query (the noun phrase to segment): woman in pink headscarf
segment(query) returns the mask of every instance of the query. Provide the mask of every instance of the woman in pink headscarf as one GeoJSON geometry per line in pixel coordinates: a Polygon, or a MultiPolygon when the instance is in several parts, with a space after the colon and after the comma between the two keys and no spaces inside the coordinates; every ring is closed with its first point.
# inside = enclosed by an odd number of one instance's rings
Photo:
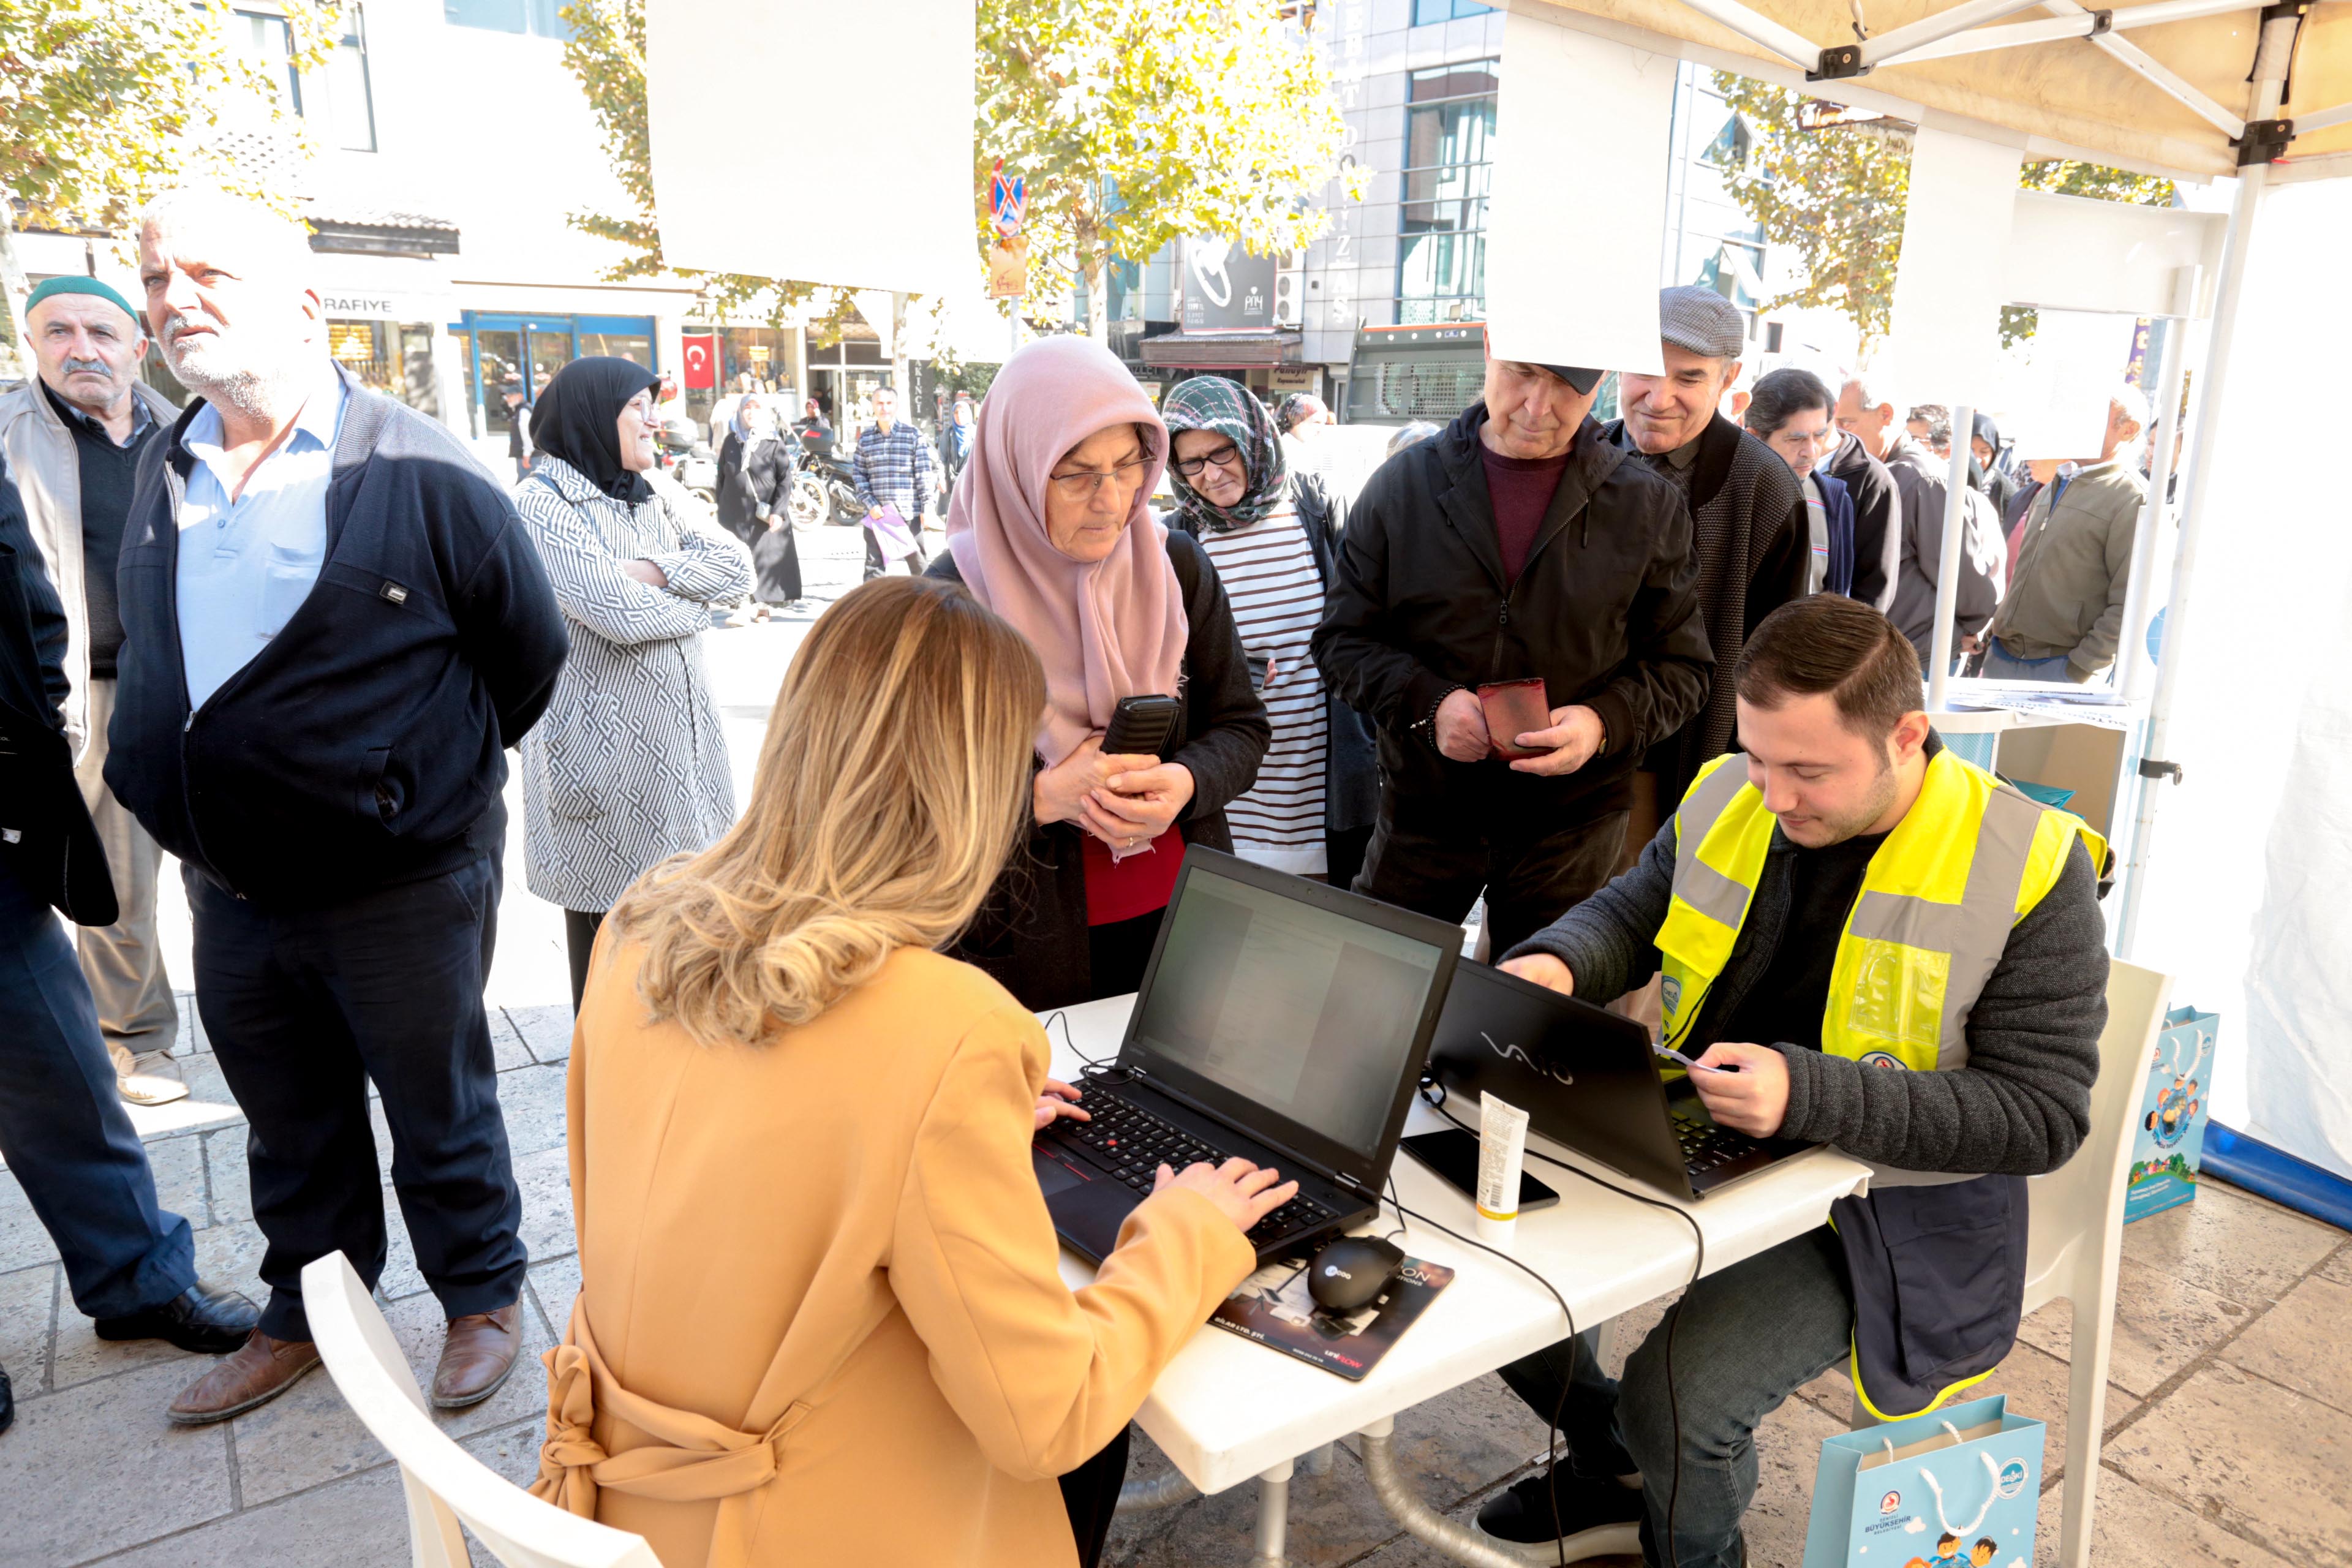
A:
{"type": "Polygon", "coordinates": [[[1020,350],[993,381],[982,405],[971,461],[948,510],[949,545],[929,573],[960,583],[1026,637],[1045,668],[1049,698],[1037,739],[1031,833],[952,953],[986,970],[1034,1010],[1127,993],[1138,987],[1188,843],[1231,850],[1224,805],[1251,786],[1272,734],[1216,573],[1199,542],[1156,521],[1147,505],[1166,461],[1170,437],[1150,400],[1111,353],[1087,339],[1061,336],[1020,350]],[[1104,755],[1100,743],[1120,698],[1158,693],[1177,698],[1181,710],[1165,756],[1104,755]]]}

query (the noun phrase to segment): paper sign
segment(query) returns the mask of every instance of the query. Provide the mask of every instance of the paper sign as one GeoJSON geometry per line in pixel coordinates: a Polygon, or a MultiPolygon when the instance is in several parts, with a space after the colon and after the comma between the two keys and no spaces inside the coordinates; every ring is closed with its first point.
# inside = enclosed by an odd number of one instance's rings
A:
{"type": "Polygon", "coordinates": [[[1907,401],[1983,406],[1992,393],[2004,276],[1999,258],[2007,247],[2021,161],[2019,150],[1924,126],[1915,134],[1903,244],[1893,296],[1892,326],[1893,384],[1907,401]]]}
{"type": "Polygon", "coordinates": [[[2013,359],[1999,390],[2000,424],[2004,437],[2014,436],[2018,456],[2024,459],[2095,459],[2099,455],[2109,415],[2109,398],[2125,379],[2136,322],[2131,317],[2042,310],[2035,334],[2013,359]]]}
{"type": "Polygon", "coordinates": [[[992,299],[1020,299],[1025,295],[1028,241],[1025,236],[1016,235],[992,247],[989,255],[988,296],[992,299]]]}
{"type": "Polygon", "coordinates": [[[943,293],[970,289],[974,279],[971,216],[975,11],[971,0],[893,0],[884,39],[871,6],[775,4],[771,0],[646,0],[646,96],[655,205],[666,259],[674,266],[846,287],[943,293]],[[745,201],[740,159],[713,153],[740,146],[746,132],[745,105],[772,103],[788,81],[794,122],[835,131],[854,142],[859,177],[821,183],[823,196],[806,201],[745,201]],[[887,56],[887,91],[877,94],[877,44],[887,56]]]}
{"type": "Polygon", "coordinates": [[[1527,362],[1653,374],[1663,372],[1657,310],[1676,60],[1552,24],[1514,10],[1506,18],[1486,239],[1487,331],[1494,356],[1527,362]]]}

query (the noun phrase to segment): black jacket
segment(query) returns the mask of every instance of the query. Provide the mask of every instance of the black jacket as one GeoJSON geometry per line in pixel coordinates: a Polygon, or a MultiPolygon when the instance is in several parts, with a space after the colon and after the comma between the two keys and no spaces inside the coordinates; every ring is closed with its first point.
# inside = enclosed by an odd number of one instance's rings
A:
{"type": "Polygon", "coordinates": [[[60,710],[69,686],[64,665],[69,631],[62,602],[46,570],[16,487],[0,462],[0,858],[37,896],[82,925],[110,925],[120,914],[106,858],[80,792],[60,710]]]}
{"type": "Polygon", "coordinates": [[[273,905],[308,908],[443,872],[503,842],[504,755],[545,711],[569,647],[547,575],[507,495],[444,427],[343,375],[348,395],[327,500],[327,556],[313,589],[271,641],[192,714],[182,658],[176,595],[177,519],[193,458],[182,443],[198,403],[146,451],[121,555],[119,584],[125,633],[105,782],[162,846],[233,893],[273,905]]]}
{"type": "MultiPolygon", "coordinates": [[[[1194,795],[1177,821],[1185,843],[1230,852],[1233,846],[1223,807],[1252,785],[1271,738],[1271,727],[1250,676],[1224,591],[1206,553],[1190,533],[1171,530],[1166,543],[1186,606],[1188,641],[1180,673],[1178,745],[1167,761],[1184,764],[1194,779],[1194,795]]],[[[1034,1011],[1092,999],[1082,833],[1074,824],[1036,825],[1034,820],[971,926],[947,952],[983,969],[1034,1011]]],[[[943,551],[929,565],[927,575],[961,583],[951,551],[943,551]]]]}
{"type": "Polygon", "coordinates": [[[743,437],[730,433],[722,444],[719,458],[718,518],[719,524],[747,544],[756,543],[773,510],[789,506],[797,443],[785,437],[764,441],[753,449],[747,464],[743,455],[743,437]]]}
{"type": "Polygon", "coordinates": [[[1367,482],[1350,510],[1324,620],[1312,640],[1316,658],[1335,692],[1376,723],[1386,788],[1381,811],[1410,829],[1485,838],[1501,823],[1522,834],[1547,823],[1564,827],[1625,805],[1634,761],[1699,710],[1713,666],[1698,604],[1690,515],[1675,488],[1605,439],[1588,418],[1520,576],[1507,589],[1479,446],[1486,406],[1474,402],[1445,431],[1388,459],[1367,482]],[[1599,713],[1608,731],[1602,751],[1577,773],[1555,778],[1512,772],[1502,762],[1454,763],[1416,730],[1452,689],[1540,675],[1552,707],[1583,703],[1599,713]]]}
{"type": "Polygon", "coordinates": [[[1881,461],[1870,456],[1856,437],[1847,433],[1823,466],[1824,471],[1842,481],[1852,494],[1854,510],[1854,567],[1850,596],[1885,613],[1892,605],[1899,563],[1901,537],[1899,501],[1891,474],[1881,461]]]}
{"type": "MultiPolygon", "coordinates": [[[[1325,780],[1325,830],[1334,834],[1369,826],[1376,817],[1379,794],[1376,743],[1372,724],[1327,685],[1327,745],[1325,780]]],[[[1319,477],[1304,473],[1294,476],[1291,499],[1310,547],[1320,585],[1327,598],[1336,580],[1338,544],[1346,525],[1347,502],[1332,495],[1319,477]]],[[[1190,519],[1181,510],[1164,520],[1171,529],[1192,533],[1190,519]]]]}

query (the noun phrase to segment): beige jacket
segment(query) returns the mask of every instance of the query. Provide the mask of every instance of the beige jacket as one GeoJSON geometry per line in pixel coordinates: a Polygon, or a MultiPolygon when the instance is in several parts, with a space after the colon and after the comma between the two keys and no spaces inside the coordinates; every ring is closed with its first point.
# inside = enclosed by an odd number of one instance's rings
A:
{"type": "Polygon", "coordinates": [[[1036,1020],[981,971],[929,952],[906,950],[820,1018],[756,1047],[696,1045],[672,1024],[648,1025],[635,986],[642,949],[603,945],[586,989],[569,1069],[571,1177],[583,1284],[562,1346],[549,1353],[551,1413],[537,1494],[648,1540],[666,1568],[838,1564],[938,1568],[1052,1568],[1076,1560],[1056,1478],[1091,1457],[1130,1419],[1165,1364],[1255,1264],[1243,1234],[1196,1193],[1171,1189],[1139,1207],[1093,1285],[1073,1293],[1057,1273],[1059,1249],[1027,1152],[1049,1048],[1036,1020]]]}
{"type": "Polygon", "coordinates": [[[2068,484],[2053,513],[2049,501],[2054,487],[2046,485],[2037,493],[2024,521],[2017,568],[2006,595],[1989,629],[2014,658],[2031,659],[2066,657],[2073,679],[2084,682],[2110,666],[2117,652],[2137,521],[2145,502],[2147,485],[2126,459],[2120,458],[2079,471],[2068,484]]]}
{"type": "MultiPolygon", "coordinates": [[[[34,378],[0,396],[0,452],[24,501],[32,533],[63,603],[69,630],[66,667],[71,688],[65,705],[66,729],[78,762],[88,747],[89,652],[78,455],[74,437],[34,378]]],[[[161,394],[142,383],[133,383],[132,391],[159,423],[168,426],[181,413],[161,394]]]]}

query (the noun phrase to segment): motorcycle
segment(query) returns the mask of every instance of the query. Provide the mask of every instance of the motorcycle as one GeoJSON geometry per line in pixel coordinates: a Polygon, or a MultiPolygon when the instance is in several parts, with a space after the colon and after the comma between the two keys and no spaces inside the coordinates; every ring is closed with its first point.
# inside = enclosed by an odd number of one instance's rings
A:
{"type": "Polygon", "coordinates": [[[682,487],[716,510],[719,475],[717,455],[701,440],[692,422],[679,417],[665,424],[656,438],[657,459],[665,471],[669,473],[682,487]]]}
{"type": "Polygon", "coordinates": [[[795,527],[813,527],[827,521],[837,526],[856,526],[863,522],[865,509],[858,500],[849,463],[836,455],[831,432],[812,429],[801,432],[802,455],[796,470],[790,510],[795,527]]]}

